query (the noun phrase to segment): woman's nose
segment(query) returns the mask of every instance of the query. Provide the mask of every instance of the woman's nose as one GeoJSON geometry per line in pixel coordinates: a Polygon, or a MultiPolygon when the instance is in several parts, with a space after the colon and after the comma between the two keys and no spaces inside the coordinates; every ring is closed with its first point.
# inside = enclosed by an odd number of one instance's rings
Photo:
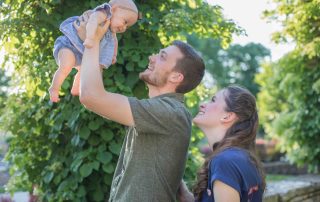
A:
{"type": "Polygon", "coordinates": [[[155,56],[155,54],[153,54],[149,56],[149,61],[153,61],[155,56]]]}

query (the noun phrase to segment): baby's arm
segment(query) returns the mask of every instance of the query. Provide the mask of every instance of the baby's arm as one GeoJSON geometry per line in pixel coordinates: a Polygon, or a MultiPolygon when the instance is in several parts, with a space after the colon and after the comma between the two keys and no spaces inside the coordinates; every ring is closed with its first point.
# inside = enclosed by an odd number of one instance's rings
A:
{"type": "Polygon", "coordinates": [[[112,60],[112,64],[115,64],[117,60],[117,56],[118,46],[118,42],[117,37],[115,33],[113,33],[114,43],[115,44],[114,47],[114,54],[112,60]]]}
{"type": "Polygon", "coordinates": [[[106,22],[107,18],[106,14],[104,12],[100,11],[94,11],[90,16],[88,22],[86,26],[86,38],[84,42],[84,46],[87,48],[91,48],[93,46],[94,36],[95,38],[95,33],[97,28],[101,23],[106,22]]]}

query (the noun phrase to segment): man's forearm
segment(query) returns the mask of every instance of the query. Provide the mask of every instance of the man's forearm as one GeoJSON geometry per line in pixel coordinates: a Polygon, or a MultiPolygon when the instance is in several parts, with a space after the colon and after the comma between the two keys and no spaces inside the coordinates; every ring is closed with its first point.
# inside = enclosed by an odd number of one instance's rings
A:
{"type": "Polygon", "coordinates": [[[87,96],[91,96],[89,97],[100,95],[98,94],[104,91],[104,88],[103,83],[99,62],[99,42],[95,42],[94,46],[93,47],[89,49],[85,49],[83,56],[81,68],[80,87],[80,97],[85,98],[87,98],[87,96]]]}
{"type": "Polygon", "coordinates": [[[80,72],[80,102],[88,109],[95,113],[114,121],[127,126],[133,126],[134,122],[128,98],[123,95],[115,93],[107,92],[104,88],[102,76],[100,69],[99,58],[99,44],[100,40],[106,32],[109,25],[111,21],[107,21],[103,27],[98,26],[94,40],[93,46],[89,49],[85,48],[82,61],[80,72]]]}

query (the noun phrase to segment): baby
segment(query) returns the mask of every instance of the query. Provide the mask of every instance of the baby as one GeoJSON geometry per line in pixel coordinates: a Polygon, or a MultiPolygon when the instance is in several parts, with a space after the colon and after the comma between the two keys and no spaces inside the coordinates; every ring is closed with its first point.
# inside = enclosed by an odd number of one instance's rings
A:
{"type": "Polygon", "coordinates": [[[49,89],[50,99],[53,102],[59,102],[59,91],[62,84],[73,68],[79,70],[75,76],[71,91],[72,95],[79,95],[80,75],[80,67],[84,50],[84,48],[91,48],[93,44],[91,43],[98,25],[99,27],[110,20],[110,24],[108,30],[100,42],[99,62],[102,67],[107,68],[116,61],[117,45],[116,33],[121,33],[125,32],[127,28],[135,24],[138,18],[138,9],[132,0],[112,0],[108,3],[105,3],[97,7],[91,12],[86,12],[90,14],[86,27],[86,37],[84,43],[79,37],[77,31],[74,26],[74,23],[80,24],[80,20],[78,16],[71,17],[64,21],[60,26],[60,30],[64,35],[57,38],[54,45],[54,57],[59,67],[55,73],[51,85],[49,89]]]}

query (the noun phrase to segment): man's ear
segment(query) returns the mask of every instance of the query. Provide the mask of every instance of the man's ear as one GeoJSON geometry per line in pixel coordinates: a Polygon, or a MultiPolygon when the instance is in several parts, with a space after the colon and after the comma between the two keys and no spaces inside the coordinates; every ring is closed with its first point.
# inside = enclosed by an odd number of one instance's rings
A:
{"type": "Polygon", "coordinates": [[[181,83],[183,81],[184,77],[182,73],[178,72],[171,72],[171,74],[169,76],[169,81],[173,83],[181,83]]]}
{"type": "Polygon", "coordinates": [[[221,120],[221,122],[226,124],[229,123],[233,123],[238,119],[237,115],[233,112],[226,112],[220,120],[221,120]]]}

